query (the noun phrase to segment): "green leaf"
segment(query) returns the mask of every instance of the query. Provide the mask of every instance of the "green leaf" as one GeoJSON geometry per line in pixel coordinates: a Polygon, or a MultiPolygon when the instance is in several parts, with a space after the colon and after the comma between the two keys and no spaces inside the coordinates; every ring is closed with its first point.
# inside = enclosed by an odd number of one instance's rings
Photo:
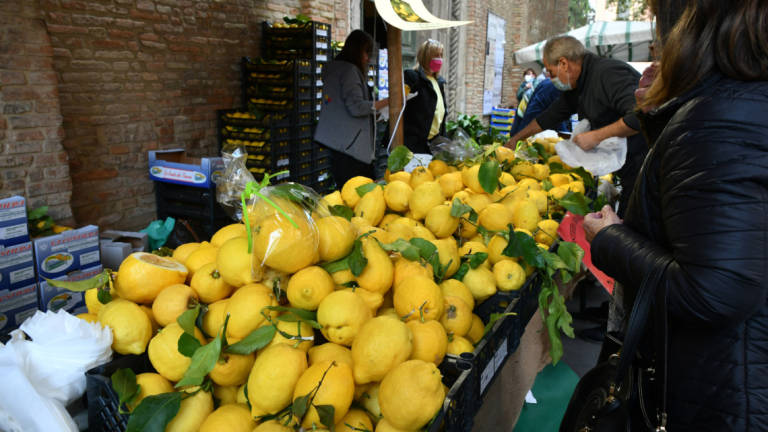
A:
{"type": "Polygon", "coordinates": [[[403,170],[413,157],[413,154],[406,146],[402,145],[393,149],[388,157],[387,166],[390,172],[392,173],[403,170]]]}
{"type": "Polygon", "coordinates": [[[479,253],[470,254],[469,257],[469,264],[472,269],[476,269],[486,261],[488,257],[488,254],[484,252],[477,252],[479,253]]]}
{"type": "Polygon", "coordinates": [[[577,167],[579,168],[572,169],[571,172],[578,175],[582,180],[586,188],[591,189],[596,188],[596,183],[594,177],[587,170],[582,167],[577,167]]]}
{"type": "Polygon", "coordinates": [[[548,315],[545,320],[545,325],[547,329],[550,342],[550,356],[551,356],[553,365],[556,365],[563,356],[563,345],[556,325],[557,317],[553,315],[548,315]]]}
{"type": "Polygon", "coordinates": [[[100,288],[108,284],[110,275],[106,269],[103,272],[91,278],[78,281],[62,281],[45,278],[48,284],[53,287],[65,289],[76,292],[83,292],[95,288],[100,288]]]}
{"type": "Polygon", "coordinates": [[[281,306],[268,306],[264,308],[264,309],[292,314],[305,321],[312,320],[316,320],[316,312],[311,311],[303,309],[281,306]]]}
{"type": "Polygon", "coordinates": [[[571,272],[576,273],[580,271],[582,262],[584,255],[584,251],[578,244],[571,242],[560,242],[558,245],[557,253],[566,265],[566,266],[571,272]]]}
{"type": "Polygon", "coordinates": [[[455,218],[459,218],[465,214],[473,211],[472,207],[468,205],[463,203],[459,198],[454,198],[451,208],[450,215],[455,218]]]}
{"type": "Polygon", "coordinates": [[[98,300],[101,304],[105,304],[109,303],[112,299],[112,296],[109,290],[110,289],[106,289],[102,288],[98,288],[97,294],[97,298],[98,300]]]}
{"type": "Polygon", "coordinates": [[[478,180],[481,186],[488,194],[492,194],[497,189],[499,182],[499,177],[501,173],[500,166],[497,160],[489,160],[482,163],[478,173],[478,180]]]}
{"type": "Polygon", "coordinates": [[[570,171],[565,169],[563,165],[561,163],[555,162],[551,162],[553,163],[549,163],[550,173],[550,174],[561,173],[569,173],[570,171]]]}
{"type": "Polygon", "coordinates": [[[48,210],[48,206],[42,206],[35,209],[29,211],[27,216],[28,220],[35,220],[43,217],[47,215],[48,210]]]}
{"type": "Polygon", "coordinates": [[[488,323],[485,326],[483,335],[487,334],[498,320],[507,316],[515,316],[518,314],[514,312],[510,312],[506,313],[493,313],[490,315],[488,323]]]}
{"type": "MultiPolygon", "coordinates": [[[[320,325],[317,321],[310,319],[303,319],[299,317],[292,314],[284,314],[277,317],[277,321],[290,322],[304,322],[317,329],[322,329],[322,325],[320,325]]],[[[280,330],[277,331],[280,332],[280,330]]]]}
{"type": "Polygon", "coordinates": [[[176,415],[179,411],[182,398],[182,393],[178,392],[172,392],[145,397],[133,412],[128,421],[126,432],[164,432],[167,425],[176,415]]]}
{"type": "Polygon", "coordinates": [[[335,432],[335,425],[334,421],[335,409],[333,405],[315,405],[321,424],[327,427],[331,432],[335,432]]]}
{"type": "Polygon", "coordinates": [[[351,271],[354,276],[360,276],[364,269],[367,264],[367,260],[363,253],[362,247],[362,243],[360,239],[356,239],[354,243],[353,249],[349,256],[349,267],[351,271]]]}
{"type": "Polygon", "coordinates": [[[601,210],[606,204],[610,204],[606,196],[602,194],[601,194],[597,196],[597,197],[590,205],[590,209],[591,207],[592,211],[597,212],[601,210]]]}
{"type": "Polygon", "coordinates": [[[546,251],[540,251],[541,255],[544,259],[546,263],[546,268],[547,272],[551,277],[558,269],[567,269],[568,267],[564,261],[556,254],[546,251]]]}
{"type": "Polygon", "coordinates": [[[590,200],[580,193],[576,193],[572,191],[570,191],[557,202],[564,208],[572,213],[579,215],[585,215],[590,212],[590,205],[589,207],[590,200]]]}
{"type": "Polygon", "coordinates": [[[309,400],[311,393],[297,398],[293,401],[292,410],[295,416],[301,419],[305,416],[309,407],[309,400]]]}
{"type": "Polygon", "coordinates": [[[470,268],[470,264],[467,262],[463,262],[460,266],[456,273],[454,274],[452,278],[461,281],[463,281],[463,279],[470,268]]]}
{"type": "Polygon", "coordinates": [[[471,210],[469,215],[468,220],[473,223],[477,223],[479,216],[477,212],[473,209],[474,210],[471,210]]]}
{"type": "Polygon", "coordinates": [[[420,251],[418,247],[405,240],[401,238],[390,244],[379,243],[382,248],[386,251],[391,252],[397,252],[410,261],[415,261],[419,260],[420,256],[420,251]]]}
{"type": "Polygon", "coordinates": [[[357,187],[356,190],[357,194],[361,197],[362,197],[369,192],[373,190],[380,185],[377,184],[379,183],[370,183],[357,187]]]}
{"type": "Polygon", "coordinates": [[[193,357],[194,353],[202,346],[199,340],[189,333],[185,332],[179,337],[177,344],[177,348],[180,353],[187,357],[193,357]]]}
{"type": "Polygon", "coordinates": [[[130,403],[137,397],[140,391],[140,387],[137,382],[135,373],[131,369],[125,368],[121,368],[114,372],[110,377],[112,386],[118,396],[120,406],[130,403]]]}
{"type": "Polygon", "coordinates": [[[350,268],[349,263],[349,256],[333,262],[327,263],[322,265],[323,269],[330,274],[336,273],[336,272],[345,270],[350,268]]]}
{"type": "Polygon", "coordinates": [[[441,283],[446,273],[452,262],[452,258],[446,265],[442,265],[440,261],[439,254],[435,253],[432,257],[428,259],[428,263],[432,266],[433,270],[433,275],[435,280],[438,284],[441,283]]]}
{"type": "Polygon", "coordinates": [[[225,351],[232,354],[248,355],[268,345],[274,337],[276,333],[276,327],[272,325],[268,325],[256,329],[243,339],[236,343],[227,347],[225,351]]]}
{"type": "Polygon", "coordinates": [[[336,216],[342,217],[350,221],[353,216],[354,218],[354,211],[350,207],[343,205],[334,205],[329,207],[329,212],[330,210],[331,215],[336,216]]]}
{"type": "Polygon", "coordinates": [[[515,258],[522,257],[528,265],[538,268],[544,268],[547,264],[540,252],[541,252],[534,239],[526,233],[514,231],[512,224],[509,227],[509,241],[505,249],[502,251],[502,255],[515,258]]]}
{"type": "Polygon", "coordinates": [[[411,244],[418,248],[421,258],[428,259],[437,252],[437,247],[432,243],[422,238],[412,238],[410,241],[411,244]]]}
{"type": "Polygon", "coordinates": [[[226,332],[226,320],[224,327],[220,333],[212,341],[196,350],[191,359],[191,364],[180,381],[174,386],[177,388],[192,385],[201,385],[206,375],[212,371],[221,355],[222,341],[221,333],[226,332]]]}
{"type": "Polygon", "coordinates": [[[545,178],[542,182],[542,187],[544,191],[549,191],[554,187],[550,180],[547,178],[545,178]]]}
{"type": "Polygon", "coordinates": [[[176,319],[181,328],[189,335],[194,336],[195,324],[197,318],[200,311],[200,306],[198,303],[194,308],[186,310],[176,319]]]}

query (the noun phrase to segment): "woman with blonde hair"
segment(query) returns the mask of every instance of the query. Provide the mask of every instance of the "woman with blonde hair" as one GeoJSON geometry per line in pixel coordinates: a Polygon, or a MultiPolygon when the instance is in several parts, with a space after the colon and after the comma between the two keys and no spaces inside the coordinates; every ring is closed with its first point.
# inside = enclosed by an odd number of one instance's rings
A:
{"type": "Polygon", "coordinates": [[[404,135],[404,143],[413,153],[429,153],[429,141],[440,135],[445,135],[445,120],[447,108],[444,89],[445,81],[439,74],[443,64],[443,44],[433,39],[429,39],[420,45],[417,56],[418,64],[416,69],[404,71],[404,83],[409,86],[411,94],[418,94],[408,101],[405,108],[403,121],[404,135]]]}

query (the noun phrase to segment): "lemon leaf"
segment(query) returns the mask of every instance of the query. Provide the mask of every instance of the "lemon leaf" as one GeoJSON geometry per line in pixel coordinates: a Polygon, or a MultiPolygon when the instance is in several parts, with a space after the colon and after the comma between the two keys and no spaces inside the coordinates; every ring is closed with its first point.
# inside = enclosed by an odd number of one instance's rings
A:
{"type": "Polygon", "coordinates": [[[550,180],[548,179],[544,179],[542,182],[542,189],[545,191],[549,191],[554,187],[550,180]]]}
{"type": "Polygon", "coordinates": [[[193,336],[189,333],[184,332],[179,338],[177,344],[177,348],[180,353],[187,357],[193,357],[194,353],[202,346],[198,339],[193,336]]]}
{"type": "Polygon", "coordinates": [[[96,288],[98,289],[97,293],[97,297],[98,301],[102,304],[106,304],[110,302],[112,300],[112,296],[109,290],[102,287],[100,288],[96,288]]]}
{"type": "Polygon", "coordinates": [[[345,270],[350,268],[348,256],[333,262],[323,264],[322,266],[324,270],[330,274],[336,273],[336,272],[345,270]]]}
{"type": "Polygon", "coordinates": [[[481,186],[488,194],[492,194],[498,186],[501,172],[499,163],[495,160],[488,160],[490,161],[483,162],[478,173],[478,180],[481,186]]]}
{"type": "Polygon", "coordinates": [[[355,189],[357,193],[360,197],[362,197],[369,192],[373,190],[377,187],[380,186],[376,183],[369,183],[364,185],[360,186],[355,189]]]}
{"type": "Polygon", "coordinates": [[[329,207],[329,212],[330,210],[331,215],[336,216],[342,217],[350,221],[353,216],[354,218],[354,211],[350,207],[343,205],[334,205],[329,207]]]}
{"type": "Polygon", "coordinates": [[[176,415],[179,411],[182,397],[182,393],[178,392],[172,392],[149,396],[143,399],[133,412],[128,421],[126,432],[163,432],[168,424],[176,415]]]}
{"type": "Polygon", "coordinates": [[[91,278],[78,281],[62,281],[45,278],[46,282],[51,286],[58,288],[66,289],[70,291],[79,292],[83,292],[95,288],[100,288],[106,285],[109,281],[109,274],[107,270],[104,270],[103,272],[91,278]]]}
{"type": "Polygon", "coordinates": [[[414,261],[418,260],[420,256],[420,252],[419,248],[415,245],[401,238],[390,244],[379,243],[382,248],[386,251],[391,252],[396,252],[400,253],[403,257],[410,261],[414,261]]]}
{"type": "Polygon", "coordinates": [[[222,343],[221,336],[217,335],[211,342],[197,349],[194,353],[192,357],[191,363],[184,376],[175,386],[177,388],[192,385],[200,385],[207,374],[211,372],[215,366],[220,356],[222,343]]]}
{"type": "Polygon", "coordinates": [[[119,403],[120,405],[130,403],[137,397],[140,391],[140,387],[137,382],[135,373],[131,369],[125,368],[120,368],[110,376],[112,387],[118,395],[119,403]]]}
{"type": "Polygon", "coordinates": [[[469,270],[470,266],[468,262],[463,262],[460,266],[456,273],[453,275],[453,279],[460,280],[458,281],[463,281],[463,279],[466,274],[469,270]]]}
{"type": "Polygon", "coordinates": [[[410,243],[418,248],[421,258],[428,259],[437,252],[437,247],[432,243],[422,238],[411,238],[410,243]]]}
{"type": "Polygon", "coordinates": [[[403,170],[413,157],[413,154],[406,146],[402,145],[393,149],[390,154],[387,161],[387,166],[390,172],[392,173],[403,170]]]}
{"type": "Polygon", "coordinates": [[[268,325],[259,328],[250,333],[250,334],[240,341],[226,348],[226,353],[245,355],[251,354],[251,353],[268,345],[274,337],[276,333],[276,326],[268,325]]]}
{"type": "Polygon", "coordinates": [[[474,210],[468,205],[463,203],[459,198],[454,198],[451,208],[450,215],[455,218],[458,218],[464,215],[464,214],[472,212],[474,210]]]}
{"type": "Polygon", "coordinates": [[[483,335],[486,335],[491,329],[497,321],[507,316],[515,316],[518,314],[514,312],[508,312],[506,313],[493,313],[490,315],[488,323],[485,326],[483,335]]]}
{"type": "Polygon", "coordinates": [[[294,401],[292,405],[292,410],[295,415],[299,418],[303,418],[307,411],[309,407],[309,399],[311,393],[306,395],[298,397],[294,401]]]}
{"type": "Polygon", "coordinates": [[[589,204],[591,200],[587,198],[582,194],[569,191],[558,202],[562,207],[571,212],[578,215],[585,215],[590,212],[589,204]]]}
{"type": "Polygon", "coordinates": [[[367,264],[367,260],[363,253],[362,247],[362,243],[358,238],[354,243],[353,249],[349,256],[349,267],[351,271],[354,276],[360,276],[364,269],[367,264]]]}
{"type": "Polygon", "coordinates": [[[515,258],[522,257],[528,265],[538,268],[544,268],[546,265],[546,261],[540,252],[542,252],[538,247],[534,239],[524,232],[516,232],[511,224],[509,227],[509,240],[506,248],[502,251],[502,255],[515,258]]]}
{"type": "Polygon", "coordinates": [[[315,312],[303,309],[287,307],[283,306],[268,306],[264,308],[266,309],[281,312],[287,312],[294,315],[300,319],[307,321],[312,320],[316,320],[316,314],[315,312]]]}
{"type": "Polygon", "coordinates": [[[194,337],[194,333],[195,325],[196,320],[200,311],[200,305],[198,303],[194,308],[186,310],[176,319],[181,328],[188,334],[194,337]]]}
{"type": "Polygon", "coordinates": [[[581,265],[584,255],[584,251],[578,244],[571,242],[560,242],[558,246],[557,253],[570,271],[575,273],[581,270],[581,265]]]}
{"type": "Polygon", "coordinates": [[[331,432],[335,432],[334,415],[335,417],[335,409],[333,405],[315,405],[321,424],[327,427],[331,432]]]}
{"type": "Polygon", "coordinates": [[[469,261],[468,259],[469,264],[472,269],[476,269],[477,268],[485,262],[488,257],[488,254],[484,252],[477,252],[479,253],[470,254],[469,257],[469,261]]]}

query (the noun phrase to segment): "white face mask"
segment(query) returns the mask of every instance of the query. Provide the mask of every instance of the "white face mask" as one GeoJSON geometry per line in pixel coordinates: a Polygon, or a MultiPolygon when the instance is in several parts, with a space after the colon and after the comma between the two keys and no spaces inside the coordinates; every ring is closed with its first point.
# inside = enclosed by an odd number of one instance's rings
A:
{"type": "Polygon", "coordinates": [[[526,83],[531,82],[534,80],[534,76],[532,75],[526,75],[524,78],[526,83]]]}

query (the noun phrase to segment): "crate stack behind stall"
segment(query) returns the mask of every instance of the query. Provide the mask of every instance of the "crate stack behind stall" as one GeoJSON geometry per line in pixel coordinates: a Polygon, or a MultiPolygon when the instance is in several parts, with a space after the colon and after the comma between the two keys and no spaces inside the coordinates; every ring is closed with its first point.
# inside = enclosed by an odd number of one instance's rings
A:
{"type": "Polygon", "coordinates": [[[516,109],[506,109],[497,107],[493,107],[491,114],[491,123],[490,125],[492,129],[497,129],[502,137],[509,138],[511,137],[510,133],[515,116],[516,109]]]}

